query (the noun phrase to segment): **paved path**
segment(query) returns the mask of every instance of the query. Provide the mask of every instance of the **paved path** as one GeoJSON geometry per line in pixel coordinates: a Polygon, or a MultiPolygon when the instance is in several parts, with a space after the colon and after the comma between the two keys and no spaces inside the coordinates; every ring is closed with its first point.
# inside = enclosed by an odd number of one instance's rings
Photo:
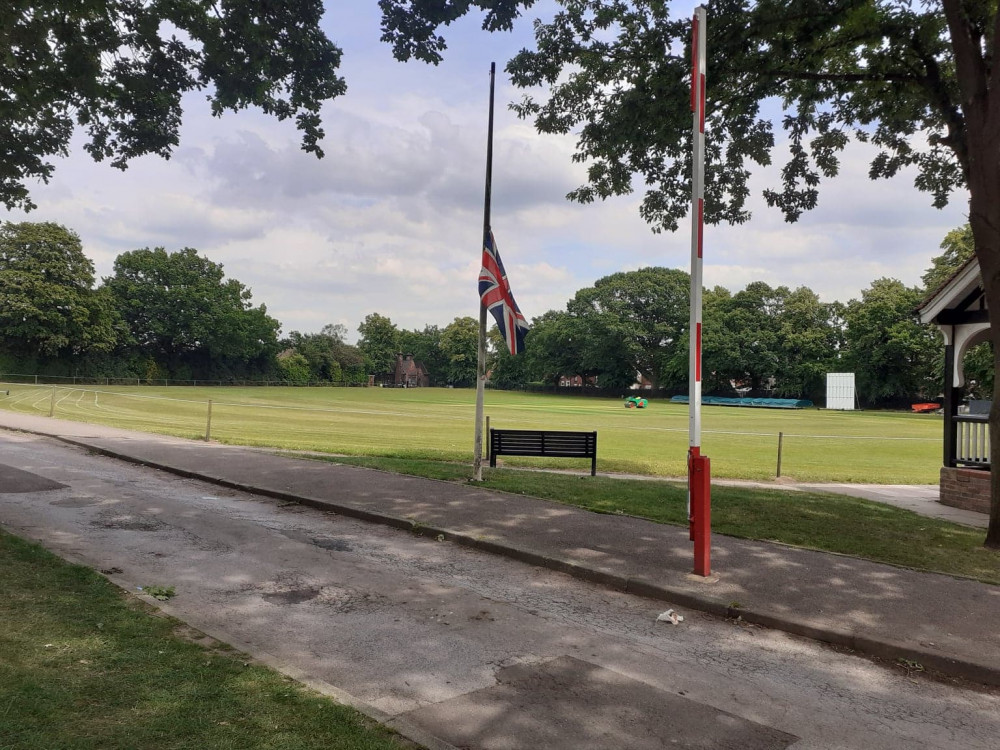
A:
{"type": "Polygon", "coordinates": [[[1000,587],[934,574],[923,573],[837,555],[716,535],[713,539],[714,578],[706,580],[690,575],[692,553],[686,530],[632,518],[596,514],[552,502],[453,484],[224,446],[11,413],[0,413],[0,426],[55,436],[109,455],[250,492],[294,500],[359,518],[417,531],[556,570],[625,591],[720,615],[740,614],[745,620],[892,659],[907,659],[947,673],[1000,685],[1000,587]]]}

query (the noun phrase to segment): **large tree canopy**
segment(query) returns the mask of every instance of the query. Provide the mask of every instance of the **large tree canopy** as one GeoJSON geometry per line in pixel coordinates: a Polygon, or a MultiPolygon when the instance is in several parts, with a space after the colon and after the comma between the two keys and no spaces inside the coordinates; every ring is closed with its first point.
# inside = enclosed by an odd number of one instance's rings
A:
{"type": "Polygon", "coordinates": [[[222,265],[201,256],[191,247],[170,254],[163,248],[145,249],[122,253],[115,261],[113,275],[105,280],[105,286],[127,324],[136,347],[174,371],[193,358],[244,361],[276,354],[279,322],[267,315],[265,306],[252,306],[251,291],[236,279],[225,279],[222,265]]]}
{"type": "Polygon", "coordinates": [[[323,136],[319,114],[322,103],[345,92],[345,82],[336,73],[342,54],[318,26],[323,10],[322,0],[226,0],[214,4],[192,0],[5,0],[0,5],[0,155],[0,204],[32,208],[25,182],[49,179],[54,167],[49,158],[66,154],[77,125],[87,133],[86,149],[97,161],[108,159],[120,169],[136,156],[152,153],[167,157],[178,142],[182,96],[189,91],[205,90],[214,115],[255,105],[278,119],[295,118],[304,149],[322,156],[318,142],[323,136]]]}
{"type": "Polygon", "coordinates": [[[460,387],[467,387],[475,385],[477,368],[479,324],[475,318],[467,317],[456,317],[441,333],[439,347],[446,362],[445,382],[460,387]]]}
{"type": "Polygon", "coordinates": [[[54,223],[25,223],[0,224],[0,350],[16,355],[33,357],[110,350],[116,342],[115,318],[105,295],[94,291],[94,266],[84,254],[80,239],[74,232],[54,223]]]}
{"type": "Polygon", "coordinates": [[[922,297],[922,289],[907,287],[899,280],[883,278],[873,281],[868,289],[863,290],[861,300],[853,300],[847,304],[845,314],[846,328],[845,332],[846,362],[857,374],[859,394],[868,402],[896,394],[918,394],[941,386],[928,380],[938,362],[943,361],[940,337],[932,327],[919,324],[915,310],[922,297]]]}
{"type": "Polygon", "coordinates": [[[399,351],[399,332],[396,326],[388,317],[375,313],[368,314],[359,326],[358,331],[361,335],[358,344],[358,348],[365,358],[370,373],[381,374],[393,372],[396,360],[396,355],[399,351]]]}
{"type": "MultiPolygon", "coordinates": [[[[863,0],[722,0],[708,3],[708,47],[706,221],[742,222],[750,218],[745,206],[751,166],[770,164],[776,144],[774,119],[780,119],[788,145],[779,185],[769,187],[763,195],[791,221],[817,204],[819,179],[838,174],[838,154],[853,137],[875,144],[879,151],[870,168],[871,177],[890,177],[906,166],[916,166],[918,188],[932,192],[935,205],[944,205],[953,189],[964,183],[963,165],[968,156],[958,89],[944,17],[937,6],[863,0]],[[929,135],[929,147],[923,148],[910,137],[919,132],[929,135]]],[[[641,213],[656,228],[674,229],[690,207],[691,116],[688,108],[690,72],[690,18],[671,18],[668,3],[650,0],[627,3],[602,0],[571,2],[549,23],[536,25],[536,50],[524,50],[507,65],[516,85],[532,90],[515,108],[542,132],[578,134],[576,159],[589,164],[588,181],[570,196],[584,202],[632,191],[637,173],[647,185],[641,213]]],[[[976,34],[992,33],[980,3],[968,3],[974,12],[966,18],[976,34]]]]}
{"type": "Polygon", "coordinates": [[[619,272],[598,280],[593,287],[581,289],[567,305],[567,311],[596,330],[612,330],[620,348],[619,358],[626,363],[632,383],[639,372],[657,386],[667,362],[678,348],[686,348],[687,342],[690,278],[686,272],[675,269],[652,267],[628,272],[619,272]]]}

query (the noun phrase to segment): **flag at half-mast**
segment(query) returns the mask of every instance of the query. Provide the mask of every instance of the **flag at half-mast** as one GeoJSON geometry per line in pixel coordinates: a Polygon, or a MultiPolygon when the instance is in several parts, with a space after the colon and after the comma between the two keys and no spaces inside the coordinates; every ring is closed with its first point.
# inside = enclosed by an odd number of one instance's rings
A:
{"type": "Polygon", "coordinates": [[[524,338],[529,327],[512,295],[503,265],[491,230],[485,233],[482,257],[482,267],[479,277],[479,290],[482,303],[492,314],[505,341],[510,354],[515,355],[524,351],[524,338]]]}

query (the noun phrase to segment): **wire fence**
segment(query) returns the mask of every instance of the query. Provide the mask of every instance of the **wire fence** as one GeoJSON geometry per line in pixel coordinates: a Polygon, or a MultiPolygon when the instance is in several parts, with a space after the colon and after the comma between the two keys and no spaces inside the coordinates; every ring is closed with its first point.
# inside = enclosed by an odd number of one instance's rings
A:
{"type": "MultiPolygon", "coordinates": [[[[475,406],[459,392],[425,388],[421,394],[384,394],[372,389],[336,392],[287,390],[279,397],[255,389],[239,392],[239,399],[227,398],[220,388],[218,399],[190,398],[146,392],[133,384],[101,387],[5,382],[0,387],[0,408],[32,414],[105,424],[121,428],[281,449],[463,461],[472,461],[475,406]]],[[[703,450],[712,458],[713,476],[764,479],[790,475],[799,480],[906,484],[935,482],[940,465],[942,440],[940,434],[891,434],[891,430],[861,434],[836,433],[795,429],[789,415],[769,415],[770,423],[784,419],[791,429],[712,429],[710,414],[703,430],[703,450]]],[[[514,429],[598,429],[598,471],[677,477],[686,475],[687,409],[664,409],[640,419],[610,401],[600,408],[577,408],[563,398],[539,404],[508,406],[498,401],[487,409],[493,426],[514,429]]],[[[539,465],[573,467],[573,461],[509,459],[507,465],[539,465]]],[[[818,411],[812,418],[821,423],[818,411]]]]}
{"type": "Polygon", "coordinates": [[[157,378],[72,376],[7,373],[0,373],[0,382],[15,384],[49,385],[54,384],[64,385],[143,386],[169,387],[174,386],[207,387],[224,387],[228,386],[251,387],[368,387],[368,382],[362,383],[346,381],[294,381],[271,379],[176,379],[157,378]]]}

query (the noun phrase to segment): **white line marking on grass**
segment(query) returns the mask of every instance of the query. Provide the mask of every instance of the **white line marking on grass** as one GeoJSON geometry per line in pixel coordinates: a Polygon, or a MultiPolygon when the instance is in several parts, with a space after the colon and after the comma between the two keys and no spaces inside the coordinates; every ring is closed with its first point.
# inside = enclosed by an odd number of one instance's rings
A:
{"type": "Polygon", "coordinates": [[[34,391],[29,391],[19,395],[16,399],[12,399],[12,403],[11,405],[15,407],[20,406],[23,402],[35,397],[38,394],[34,391]]]}

